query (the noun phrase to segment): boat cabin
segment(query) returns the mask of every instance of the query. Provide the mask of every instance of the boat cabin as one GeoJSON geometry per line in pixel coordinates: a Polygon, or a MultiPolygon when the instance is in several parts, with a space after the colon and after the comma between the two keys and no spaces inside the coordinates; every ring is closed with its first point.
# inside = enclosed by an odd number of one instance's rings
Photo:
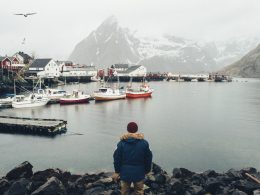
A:
{"type": "Polygon", "coordinates": [[[13,101],[17,102],[21,102],[24,101],[25,97],[24,95],[18,95],[14,96],[14,97],[13,101]]]}
{"type": "Polygon", "coordinates": [[[106,93],[108,90],[108,88],[100,88],[98,92],[106,93]]]}

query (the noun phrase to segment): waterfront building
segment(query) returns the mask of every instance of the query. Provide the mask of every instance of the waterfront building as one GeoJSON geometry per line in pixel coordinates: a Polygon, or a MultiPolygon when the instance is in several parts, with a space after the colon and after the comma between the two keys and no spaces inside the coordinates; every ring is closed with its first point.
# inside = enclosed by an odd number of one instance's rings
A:
{"type": "Polygon", "coordinates": [[[27,64],[32,63],[33,59],[31,56],[23,52],[20,51],[16,53],[12,56],[18,59],[21,64],[27,64]]]}
{"type": "Polygon", "coordinates": [[[59,67],[58,65],[53,59],[49,58],[46,58],[42,59],[35,59],[31,65],[30,64],[29,70],[25,73],[29,76],[36,76],[44,78],[52,78],[59,77],[60,75],[59,67]]]}
{"type": "Polygon", "coordinates": [[[9,71],[18,71],[24,67],[25,65],[20,62],[18,58],[14,57],[10,57],[6,56],[4,57],[0,57],[0,68],[5,69],[9,71]]]}
{"type": "Polygon", "coordinates": [[[71,66],[65,65],[63,67],[62,65],[60,72],[61,70],[60,75],[64,77],[73,77],[90,76],[95,76],[97,75],[97,71],[95,66],[76,65],[71,66]]]}

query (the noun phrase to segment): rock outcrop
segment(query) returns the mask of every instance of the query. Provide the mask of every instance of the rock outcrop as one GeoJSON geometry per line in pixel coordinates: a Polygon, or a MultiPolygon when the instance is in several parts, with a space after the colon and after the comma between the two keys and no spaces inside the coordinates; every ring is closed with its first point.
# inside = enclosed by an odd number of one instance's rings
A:
{"type": "Polygon", "coordinates": [[[221,70],[219,72],[223,74],[227,74],[233,76],[249,78],[260,78],[260,43],[255,49],[251,51],[243,57],[243,58],[229,66],[228,66],[221,70]]]}
{"type": "MultiPolygon", "coordinates": [[[[25,162],[20,165],[9,172],[7,175],[0,179],[0,194],[7,195],[91,195],[120,195],[120,190],[119,183],[114,182],[111,177],[113,173],[111,172],[103,172],[92,174],[77,175],[69,172],[58,169],[48,169],[43,171],[39,171],[32,174],[32,167],[29,162],[25,162]]],[[[210,194],[219,194],[242,195],[248,194],[253,195],[258,195],[260,192],[260,184],[252,180],[244,174],[248,173],[259,179],[260,173],[254,168],[248,168],[240,170],[231,169],[224,173],[217,173],[213,170],[209,170],[202,173],[196,173],[184,168],[174,168],[171,175],[167,174],[161,167],[156,164],[153,164],[152,172],[148,174],[145,180],[145,194],[154,195],[191,195],[195,194],[199,195],[210,194]]]]}

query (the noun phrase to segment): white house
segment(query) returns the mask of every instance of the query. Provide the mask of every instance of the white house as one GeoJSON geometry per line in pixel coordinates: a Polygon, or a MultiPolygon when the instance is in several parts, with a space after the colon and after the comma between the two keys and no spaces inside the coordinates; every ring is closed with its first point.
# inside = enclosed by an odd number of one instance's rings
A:
{"type": "Polygon", "coordinates": [[[60,75],[59,67],[58,65],[53,59],[49,58],[47,59],[35,59],[29,68],[27,74],[33,75],[37,75],[39,77],[46,78],[50,78],[59,77],[60,75]]]}
{"type": "Polygon", "coordinates": [[[120,76],[118,77],[122,76],[137,77],[145,77],[147,73],[147,68],[141,65],[133,65],[135,66],[130,66],[129,68],[124,71],[114,71],[114,76],[120,76]]]}

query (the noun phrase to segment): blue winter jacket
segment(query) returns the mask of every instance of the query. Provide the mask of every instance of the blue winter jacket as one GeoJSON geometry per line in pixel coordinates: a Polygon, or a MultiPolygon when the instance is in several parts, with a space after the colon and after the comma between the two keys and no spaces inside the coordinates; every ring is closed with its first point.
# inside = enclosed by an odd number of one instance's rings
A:
{"type": "Polygon", "coordinates": [[[145,178],[145,174],[149,173],[151,169],[152,159],[152,153],[150,149],[149,150],[149,145],[147,141],[143,139],[128,138],[128,139],[121,140],[117,145],[117,148],[114,153],[114,165],[115,171],[116,173],[120,173],[120,176],[121,180],[129,182],[137,182],[142,180],[145,178]]]}

